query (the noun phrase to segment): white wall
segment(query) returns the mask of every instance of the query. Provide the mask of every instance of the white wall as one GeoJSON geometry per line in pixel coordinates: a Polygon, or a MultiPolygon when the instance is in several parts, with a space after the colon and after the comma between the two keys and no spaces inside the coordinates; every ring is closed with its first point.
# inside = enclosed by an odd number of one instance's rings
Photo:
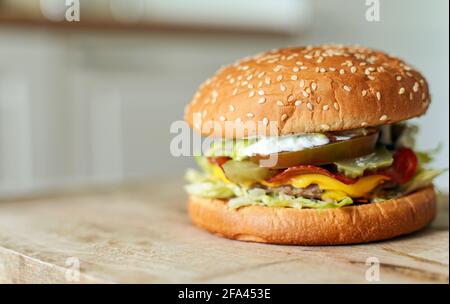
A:
{"type": "MultiPolygon", "coordinates": [[[[360,0],[314,0],[314,15],[312,28],[304,34],[292,37],[253,35],[162,33],[142,33],[53,31],[45,29],[22,29],[0,28],[0,193],[23,191],[55,185],[95,181],[115,181],[130,177],[150,176],[157,177],[162,175],[181,176],[186,167],[192,165],[192,159],[170,157],[169,151],[170,136],[169,131],[170,123],[182,117],[184,107],[200,83],[224,63],[229,63],[240,57],[275,47],[298,44],[330,42],[358,43],[386,50],[406,59],[422,71],[429,80],[433,96],[433,102],[428,114],[417,122],[423,127],[418,144],[424,148],[432,148],[439,142],[444,143],[444,149],[437,159],[435,166],[448,168],[448,1],[381,0],[381,22],[369,23],[364,18],[365,2],[360,0]]],[[[441,186],[448,185],[448,174],[438,179],[441,186]]]]}

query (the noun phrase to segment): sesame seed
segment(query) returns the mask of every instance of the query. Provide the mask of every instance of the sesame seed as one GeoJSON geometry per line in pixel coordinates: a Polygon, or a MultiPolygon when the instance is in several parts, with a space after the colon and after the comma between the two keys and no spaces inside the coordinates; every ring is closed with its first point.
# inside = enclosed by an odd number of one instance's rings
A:
{"type": "Polygon", "coordinates": [[[237,94],[238,90],[238,88],[235,88],[232,93],[233,96],[237,94]]]}
{"type": "Polygon", "coordinates": [[[266,77],[265,79],[265,83],[268,85],[270,85],[271,81],[269,77],[266,77]]]}
{"type": "Polygon", "coordinates": [[[366,96],[367,94],[367,90],[362,90],[362,96],[366,96]]]}
{"type": "Polygon", "coordinates": [[[229,105],[229,110],[230,112],[234,112],[235,111],[235,107],[233,105],[229,105]]]}
{"type": "Polygon", "coordinates": [[[262,96],[263,94],[264,96],[264,90],[260,89],[258,91],[258,95],[262,96]]]}
{"type": "Polygon", "coordinates": [[[345,91],[350,92],[351,91],[351,87],[346,85],[344,85],[343,88],[345,91]]]}
{"type": "Polygon", "coordinates": [[[419,83],[417,82],[415,82],[413,87],[413,91],[416,92],[418,92],[419,88],[419,83]]]}
{"type": "Polygon", "coordinates": [[[283,75],[278,75],[276,79],[277,81],[281,81],[283,79],[283,75]]]}
{"type": "Polygon", "coordinates": [[[339,110],[339,105],[336,101],[333,105],[333,107],[337,110],[339,110]]]}
{"type": "Polygon", "coordinates": [[[283,114],[281,117],[281,121],[282,121],[286,120],[288,116],[286,115],[288,114],[283,114]]]}
{"type": "Polygon", "coordinates": [[[245,115],[249,118],[253,118],[254,116],[254,114],[252,113],[248,113],[245,115]]]}
{"type": "Polygon", "coordinates": [[[294,96],[295,95],[289,95],[287,99],[289,102],[293,101],[295,99],[294,96]]]}
{"type": "Polygon", "coordinates": [[[286,86],[282,84],[280,86],[280,90],[283,92],[287,91],[286,90],[286,86]]]}
{"type": "Polygon", "coordinates": [[[258,101],[259,104],[262,104],[266,102],[266,98],[265,97],[261,97],[258,101]]]}
{"type": "Polygon", "coordinates": [[[299,84],[301,88],[303,88],[305,84],[305,82],[302,78],[302,80],[300,80],[299,84]]]}
{"type": "Polygon", "coordinates": [[[402,77],[400,76],[396,76],[396,80],[398,81],[402,80],[402,77]]]}
{"type": "Polygon", "coordinates": [[[300,100],[296,100],[294,104],[296,105],[294,106],[298,106],[297,107],[301,105],[302,103],[302,101],[300,100]]]}
{"type": "Polygon", "coordinates": [[[306,66],[301,66],[300,69],[302,70],[306,70],[309,68],[306,66]]]}
{"type": "Polygon", "coordinates": [[[410,100],[413,100],[413,94],[414,93],[410,92],[409,97],[410,100]]]}
{"type": "Polygon", "coordinates": [[[321,108],[325,111],[327,111],[329,109],[329,105],[325,105],[321,108]]]}
{"type": "Polygon", "coordinates": [[[264,125],[267,126],[269,122],[267,118],[265,117],[264,116],[263,120],[262,120],[264,125]]]}
{"type": "Polygon", "coordinates": [[[313,109],[313,104],[309,102],[307,104],[307,108],[312,111],[313,109]]]}
{"type": "Polygon", "coordinates": [[[375,81],[375,77],[370,75],[367,76],[368,79],[373,81],[374,79],[375,81]]]}
{"type": "Polygon", "coordinates": [[[298,67],[294,67],[293,70],[293,72],[299,72],[299,68],[298,67]]]}
{"type": "Polygon", "coordinates": [[[367,126],[369,124],[366,122],[362,122],[361,125],[363,127],[367,126]]]}
{"type": "Polygon", "coordinates": [[[250,91],[248,95],[248,97],[252,97],[256,94],[255,93],[254,91],[250,91]]]}
{"type": "Polygon", "coordinates": [[[340,69],[339,72],[342,76],[343,75],[345,74],[345,70],[344,69],[340,69]]]}
{"type": "Polygon", "coordinates": [[[227,119],[223,116],[220,116],[219,119],[220,121],[224,121],[227,119]]]}
{"type": "Polygon", "coordinates": [[[304,91],[302,91],[303,96],[305,97],[309,97],[309,96],[308,92],[304,91]]]}
{"type": "Polygon", "coordinates": [[[330,129],[330,126],[326,124],[322,124],[321,127],[322,129],[327,131],[328,130],[330,129]]]}
{"type": "Polygon", "coordinates": [[[236,79],[232,78],[230,80],[229,78],[229,83],[232,84],[236,81],[234,80],[236,79]]]}
{"type": "Polygon", "coordinates": [[[326,72],[326,68],[320,68],[319,71],[321,73],[325,73],[326,72]]]}
{"type": "Polygon", "coordinates": [[[424,91],[421,96],[422,100],[425,100],[426,98],[426,94],[424,91]]]}
{"type": "Polygon", "coordinates": [[[350,71],[352,72],[350,73],[355,73],[357,70],[357,68],[353,66],[354,67],[351,67],[350,71]]]}
{"type": "Polygon", "coordinates": [[[296,65],[301,66],[303,65],[303,62],[299,61],[296,61],[296,65]]]}
{"type": "Polygon", "coordinates": [[[379,120],[382,121],[384,121],[388,119],[387,115],[382,115],[379,120]]]}
{"type": "Polygon", "coordinates": [[[399,89],[399,95],[400,95],[404,94],[406,90],[404,89],[406,88],[402,87],[399,89]]]}
{"type": "Polygon", "coordinates": [[[311,59],[314,58],[310,55],[305,55],[304,58],[307,59],[311,59]]]}
{"type": "Polygon", "coordinates": [[[291,80],[296,80],[299,78],[295,75],[292,75],[291,78],[291,80]]]}
{"type": "Polygon", "coordinates": [[[251,74],[246,77],[247,80],[251,80],[253,77],[253,75],[251,74]]]}
{"type": "Polygon", "coordinates": [[[376,92],[376,96],[378,100],[381,100],[381,94],[378,90],[378,92],[376,92]]]}
{"type": "Polygon", "coordinates": [[[283,102],[280,100],[278,100],[277,103],[278,106],[284,106],[283,102]]]}
{"type": "Polygon", "coordinates": [[[312,84],[311,82],[311,88],[313,91],[317,89],[317,85],[314,81],[312,84]]]}

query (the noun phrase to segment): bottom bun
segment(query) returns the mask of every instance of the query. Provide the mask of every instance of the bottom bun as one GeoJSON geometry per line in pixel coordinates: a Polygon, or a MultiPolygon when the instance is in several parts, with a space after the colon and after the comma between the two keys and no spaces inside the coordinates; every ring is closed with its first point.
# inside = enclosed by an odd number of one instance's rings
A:
{"type": "Polygon", "coordinates": [[[436,213],[436,197],[433,187],[430,186],[403,197],[376,203],[350,206],[334,209],[317,210],[311,209],[276,208],[260,206],[251,206],[234,209],[227,208],[227,200],[210,199],[193,196],[189,198],[189,213],[192,220],[196,225],[220,236],[236,240],[278,244],[307,245],[332,245],[362,243],[387,239],[410,233],[422,228],[432,221],[436,213]]]}

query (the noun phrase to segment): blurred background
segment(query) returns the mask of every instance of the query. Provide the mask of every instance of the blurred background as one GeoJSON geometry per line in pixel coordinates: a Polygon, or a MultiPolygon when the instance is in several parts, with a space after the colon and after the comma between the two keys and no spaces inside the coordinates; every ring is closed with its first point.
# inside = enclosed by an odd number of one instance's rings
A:
{"type": "MultiPolygon", "coordinates": [[[[182,119],[184,107],[196,90],[199,84],[223,64],[231,63],[241,57],[276,47],[332,42],[341,43],[356,43],[381,49],[403,58],[422,71],[430,83],[433,99],[428,114],[416,121],[422,127],[418,142],[419,148],[430,149],[442,142],[443,148],[433,165],[448,168],[449,142],[449,69],[449,2],[445,0],[426,1],[414,0],[192,0],[0,0],[0,196],[97,183],[115,183],[138,178],[182,177],[184,170],[193,163],[191,158],[170,156],[169,145],[174,135],[169,132],[170,123],[182,119]],[[379,4],[379,17],[366,19],[367,12],[379,4]]],[[[436,181],[444,189],[448,189],[448,172],[436,181]]]]}

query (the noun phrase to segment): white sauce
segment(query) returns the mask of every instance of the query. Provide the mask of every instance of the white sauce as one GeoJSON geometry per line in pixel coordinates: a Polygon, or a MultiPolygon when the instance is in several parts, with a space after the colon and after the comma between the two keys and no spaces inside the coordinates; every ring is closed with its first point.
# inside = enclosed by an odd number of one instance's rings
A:
{"type": "Polygon", "coordinates": [[[274,137],[265,137],[261,138],[253,144],[243,149],[241,153],[246,156],[251,156],[257,154],[267,155],[268,154],[283,152],[299,151],[305,149],[328,144],[331,141],[324,134],[312,133],[310,134],[303,134],[290,136],[274,137]]]}

